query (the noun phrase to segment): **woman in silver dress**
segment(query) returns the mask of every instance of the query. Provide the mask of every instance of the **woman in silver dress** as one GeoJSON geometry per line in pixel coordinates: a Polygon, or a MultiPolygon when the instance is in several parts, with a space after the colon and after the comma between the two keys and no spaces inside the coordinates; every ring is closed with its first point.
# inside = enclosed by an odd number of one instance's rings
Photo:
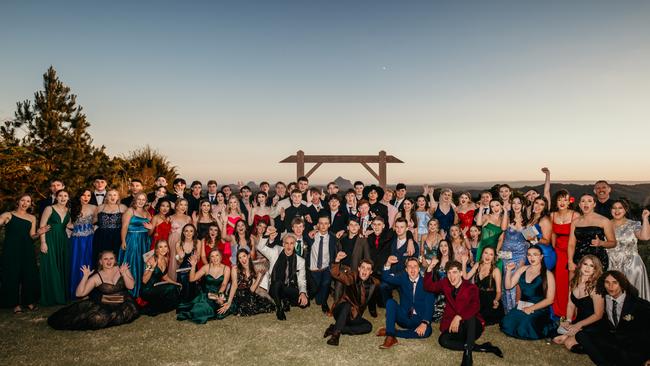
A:
{"type": "Polygon", "coordinates": [[[650,240],[650,226],[649,219],[650,213],[647,209],[642,212],[642,222],[629,219],[628,215],[630,211],[629,204],[623,200],[618,200],[613,203],[611,211],[613,219],[611,220],[615,229],[615,234],[617,242],[617,247],[607,249],[609,260],[609,269],[623,272],[631,284],[638,289],[640,298],[650,301],[650,285],[647,272],[643,261],[638,252],[637,243],[638,240],[650,240]]]}

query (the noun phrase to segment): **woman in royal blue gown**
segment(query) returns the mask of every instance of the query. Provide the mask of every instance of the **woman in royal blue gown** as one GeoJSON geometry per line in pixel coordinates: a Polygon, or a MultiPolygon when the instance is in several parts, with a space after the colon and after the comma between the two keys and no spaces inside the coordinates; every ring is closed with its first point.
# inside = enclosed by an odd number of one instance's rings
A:
{"type": "Polygon", "coordinates": [[[70,271],[71,275],[70,279],[69,288],[70,299],[76,299],[76,289],[83,276],[81,269],[83,266],[94,267],[93,258],[93,239],[94,233],[93,220],[96,210],[96,206],[89,204],[91,197],[91,190],[85,189],[81,193],[72,204],[71,211],[72,225],[70,271]]]}

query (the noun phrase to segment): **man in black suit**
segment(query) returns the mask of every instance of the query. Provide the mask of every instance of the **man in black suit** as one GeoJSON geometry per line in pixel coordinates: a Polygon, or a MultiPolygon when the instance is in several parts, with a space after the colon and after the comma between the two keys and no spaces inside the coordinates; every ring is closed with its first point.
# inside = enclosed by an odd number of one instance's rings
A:
{"type": "Polygon", "coordinates": [[[329,196],[328,204],[328,208],[323,210],[328,214],[330,218],[331,224],[330,230],[338,236],[343,230],[345,232],[348,215],[340,209],[341,204],[340,199],[336,194],[329,196]]]}
{"type": "Polygon", "coordinates": [[[107,179],[103,176],[95,176],[93,182],[94,190],[91,195],[91,200],[90,198],[89,204],[93,205],[98,206],[102,204],[106,196],[107,190],[106,191],[107,183],[107,179]]]}
{"type": "Polygon", "coordinates": [[[596,365],[642,365],[650,360],[650,303],[638,296],[638,290],[631,285],[623,273],[612,270],[604,273],[598,280],[596,287],[597,293],[605,294],[605,314],[595,329],[590,329],[578,332],[575,337],[578,342],[596,365]]]}
{"type": "Polygon", "coordinates": [[[492,193],[488,190],[483,190],[480,195],[480,199],[478,203],[478,208],[475,209],[474,214],[474,219],[475,223],[478,216],[480,210],[484,216],[490,213],[490,203],[492,200],[492,193]]]}
{"type": "Polygon", "coordinates": [[[599,180],[599,181],[595,183],[593,191],[597,198],[596,203],[595,212],[610,219],[612,219],[611,209],[614,201],[610,196],[611,192],[611,187],[607,181],[603,180],[599,180]]]}
{"type": "Polygon", "coordinates": [[[355,191],[353,189],[349,189],[346,193],[344,197],[345,199],[345,203],[343,206],[343,210],[345,215],[348,216],[356,216],[357,214],[357,208],[358,200],[357,200],[355,191]]]}
{"type": "Polygon", "coordinates": [[[136,178],[137,179],[132,179],[130,183],[129,184],[129,189],[130,195],[121,200],[121,203],[128,207],[130,207],[133,201],[135,195],[140,194],[143,190],[143,184],[141,180],[136,178]]]}
{"type": "Polygon", "coordinates": [[[396,185],[395,196],[397,197],[390,202],[394,207],[398,209],[398,211],[402,209],[405,198],[406,200],[407,189],[404,183],[399,183],[396,185]]]}
{"type": "Polygon", "coordinates": [[[353,185],[356,199],[360,201],[363,197],[363,193],[365,186],[365,184],[361,181],[355,181],[353,185]]]}
{"type": "Polygon", "coordinates": [[[298,217],[302,218],[305,222],[305,227],[307,231],[311,231],[313,227],[313,221],[312,221],[308,207],[302,203],[302,193],[299,189],[294,189],[291,194],[291,206],[281,211],[280,217],[283,223],[283,227],[290,231],[291,227],[291,223],[294,218],[298,217]]]}
{"type": "Polygon", "coordinates": [[[50,182],[50,188],[51,196],[38,201],[37,204],[39,218],[41,216],[46,207],[53,205],[55,202],[55,197],[56,193],[60,190],[65,189],[65,186],[62,180],[54,178],[50,182]]]}
{"type": "Polygon", "coordinates": [[[199,208],[200,202],[204,197],[201,196],[202,190],[202,183],[199,181],[192,181],[190,188],[190,194],[185,197],[188,201],[188,214],[191,218],[194,212],[198,212],[199,208]]]}
{"type": "MultiPolygon", "coordinates": [[[[182,198],[187,199],[189,198],[189,194],[185,192],[186,187],[186,183],[185,179],[181,178],[176,178],[173,182],[173,192],[169,193],[168,195],[168,199],[172,202],[176,202],[177,200],[182,198]]],[[[189,211],[189,206],[188,208],[188,213],[189,211]]]]}
{"type": "Polygon", "coordinates": [[[244,216],[245,217],[245,221],[247,221],[249,216],[249,211],[252,210],[251,201],[252,189],[248,186],[242,186],[240,189],[240,198],[239,202],[240,206],[240,210],[244,216]]]}
{"type": "Polygon", "coordinates": [[[382,199],[384,194],[384,190],[380,187],[373,184],[365,187],[363,193],[364,199],[368,200],[370,207],[370,212],[374,213],[375,216],[381,216],[385,222],[388,222],[388,209],[385,205],[380,202],[382,199]]]}
{"type": "Polygon", "coordinates": [[[213,205],[217,204],[216,200],[216,196],[218,191],[218,186],[217,181],[212,179],[207,182],[207,190],[206,199],[213,205]]]}

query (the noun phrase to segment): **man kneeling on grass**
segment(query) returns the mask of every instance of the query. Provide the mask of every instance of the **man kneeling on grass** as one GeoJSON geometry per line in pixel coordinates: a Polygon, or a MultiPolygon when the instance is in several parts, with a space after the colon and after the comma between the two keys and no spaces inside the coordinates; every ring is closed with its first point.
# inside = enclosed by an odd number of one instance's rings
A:
{"type": "Polygon", "coordinates": [[[395,274],[390,272],[391,266],[398,262],[397,256],[391,255],[386,261],[382,275],[382,281],[398,287],[400,296],[400,304],[393,299],[389,299],[386,303],[386,327],[379,329],[376,336],[385,336],[384,342],[379,348],[384,349],[390,348],[398,343],[396,337],[407,338],[428,338],[431,334],[431,324],[435,297],[433,293],[425,291],[423,285],[423,279],[420,275],[419,262],[414,256],[406,259],[406,271],[395,274]],[[405,329],[396,330],[396,324],[405,329]]]}
{"type": "Polygon", "coordinates": [[[269,292],[276,306],[276,315],[278,320],[286,320],[285,311],[289,311],[290,305],[304,307],[309,305],[307,294],[305,260],[301,257],[295,253],[296,236],[292,234],[288,234],[282,239],[283,247],[274,246],[270,248],[267,244],[275,239],[276,232],[270,226],[257,245],[257,250],[269,260],[271,270],[265,281],[270,282],[269,292]]]}
{"type": "Polygon", "coordinates": [[[372,261],[365,259],[361,260],[356,271],[353,271],[346,266],[341,267],[341,262],[347,255],[344,251],[340,251],[331,265],[331,276],[340,282],[344,287],[341,297],[333,307],[333,315],[335,319],[335,323],[329,326],[325,332],[324,337],[331,336],[327,343],[336,346],[339,344],[339,338],[341,334],[357,335],[371,332],[372,328],[372,324],[367,320],[363,318],[363,314],[368,304],[368,300],[372,295],[379,284],[378,280],[372,277],[373,267],[372,261]]]}
{"type": "Polygon", "coordinates": [[[464,352],[461,366],[472,366],[472,351],[491,352],[498,356],[503,357],[501,350],[488,342],[479,345],[474,343],[484,331],[484,321],[479,312],[480,308],[479,291],[477,286],[462,278],[462,265],[457,261],[449,261],[445,268],[447,277],[434,282],[432,276],[432,271],[438,262],[438,258],[433,258],[424,277],[424,290],[439,294],[444,294],[446,303],[440,324],[441,334],[439,338],[439,343],[442,347],[453,350],[465,351],[464,352]]]}

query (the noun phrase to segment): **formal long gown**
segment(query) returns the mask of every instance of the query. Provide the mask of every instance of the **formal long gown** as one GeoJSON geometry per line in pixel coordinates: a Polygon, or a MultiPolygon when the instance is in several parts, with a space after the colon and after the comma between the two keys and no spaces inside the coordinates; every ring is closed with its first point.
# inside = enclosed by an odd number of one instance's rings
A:
{"type": "Polygon", "coordinates": [[[97,214],[97,226],[93,238],[93,268],[96,267],[100,251],[111,250],[117,258],[121,243],[121,234],[122,212],[107,213],[102,211],[97,214]]]}
{"type": "MultiPolygon", "coordinates": [[[[446,304],[445,296],[442,293],[435,296],[434,309],[432,320],[437,323],[441,321],[444,311],[446,304]]],[[[438,264],[434,270],[433,277],[435,281],[437,281],[446,278],[446,273],[443,267],[438,264]]]]}
{"type": "Polygon", "coordinates": [[[216,223],[210,222],[207,223],[199,222],[197,224],[197,238],[201,239],[205,238],[207,233],[208,233],[210,226],[214,225],[216,223]]]}
{"type": "MultiPolygon", "coordinates": [[[[515,269],[511,272],[514,273],[526,260],[526,255],[529,245],[521,231],[514,228],[510,225],[504,232],[504,238],[502,247],[502,251],[510,252],[512,255],[512,259],[503,259],[503,266],[504,270],[509,263],[515,263],[515,269]]],[[[504,282],[502,292],[502,301],[504,313],[507,313],[516,306],[517,301],[516,297],[517,287],[507,290],[504,282]]]]}
{"type": "Polygon", "coordinates": [[[52,212],[47,222],[51,229],[45,234],[48,249],[47,254],[40,253],[40,274],[41,292],[40,303],[45,306],[60,304],[65,304],[67,299],[70,270],[70,266],[69,239],[66,232],[66,226],[69,221],[69,211],[62,220],[55,208],[52,208],[52,212]]]}
{"type": "Polygon", "coordinates": [[[137,298],[140,293],[144,263],[143,254],[149,251],[151,238],[148,234],[148,230],[144,227],[144,223],[149,222],[149,219],[133,215],[130,220],[128,226],[128,231],[126,237],[126,250],[120,250],[118,264],[128,263],[135,282],[134,288],[130,291],[132,296],[137,298]]]}
{"type": "Polygon", "coordinates": [[[465,229],[469,230],[469,228],[473,225],[474,221],[475,210],[470,210],[464,213],[460,212],[457,213],[459,220],[459,224],[461,231],[465,230],[465,229]]]}
{"type": "Polygon", "coordinates": [[[253,292],[250,289],[254,281],[254,277],[250,276],[246,279],[245,274],[238,272],[238,285],[233,302],[237,305],[234,313],[241,316],[250,316],[265,313],[269,313],[275,311],[275,306],[272,301],[253,292]]]}
{"type": "MultiPolygon", "coordinates": [[[[499,237],[503,231],[500,227],[489,222],[481,228],[481,239],[478,245],[475,260],[480,261],[481,259],[483,248],[488,247],[492,247],[496,251],[498,245],[499,237]]],[[[501,269],[501,260],[497,260],[497,266],[501,269]]]]}
{"type": "Polygon", "coordinates": [[[172,218],[170,221],[171,227],[168,237],[169,251],[169,255],[170,259],[168,265],[168,274],[170,278],[175,281],[177,280],[177,276],[176,269],[178,268],[178,264],[175,258],[176,252],[176,246],[180,241],[181,237],[181,233],[184,223],[177,221],[172,218]]]}
{"type": "Polygon", "coordinates": [[[177,311],[177,320],[189,320],[198,324],[204,324],[209,320],[218,319],[222,319],[236,311],[236,303],[233,303],[227,312],[219,315],[218,311],[222,306],[216,301],[209,298],[207,293],[217,294],[224,279],[223,274],[216,279],[209,274],[204,277],[202,290],[192,301],[180,304],[177,311]]]}
{"type": "Polygon", "coordinates": [[[93,214],[85,216],[79,218],[74,222],[71,240],[71,260],[69,292],[69,299],[76,299],[76,289],[83,276],[81,269],[82,266],[88,266],[92,268],[93,262],[92,256],[93,250],[93,235],[94,231],[93,222],[93,214]]]}
{"type": "Polygon", "coordinates": [[[588,254],[594,255],[599,258],[603,266],[604,270],[608,270],[609,261],[607,251],[603,246],[595,247],[591,245],[592,240],[598,237],[601,241],[605,239],[604,229],[596,226],[586,226],[584,227],[576,227],[574,232],[576,239],[575,251],[573,261],[577,265],[584,256],[588,254]]]}
{"type": "Polygon", "coordinates": [[[169,245],[169,237],[171,230],[171,223],[168,221],[163,221],[156,226],[152,235],[152,240],[150,249],[153,250],[158,242],[162,240],[168,241],[168,247],[169,245]]]}
{"type": "MultiPolygon", "coordinates": [[[[539,309],[528,315],[521,310],[515,308],[505,315],[501,322],[501,330],[506,334],[515,338],[536,340],[554,336],[556,328],[550,317],[550,305],[544,308],[539,309]]],[[[518,282],[521,292],[521,300],[535,304],[543,300],[546,295],[542,285],[542,279],[541,275],[536,276],[530,283],[526,282],[525,276],[526,272],[521,274],[518,282]]]]}
{"type": "Polygon", "coordinates": [[[448,235],[450,228],[454,223],[455,215],[454,211],[451,206],[446,214],[442,212],[439,204],[433,214],[433,218],[435,218],[439,221],[439,225],[440,229],[444,230],[448,235]]]}
{"type": "Polygon", "coordinates": [[[480,309],[480,314],[485,321],[486,325],[498,324],[504,316],[503,302],[499,300],[499,305],[495,310],[493,307],[493,302],[496,296],[496,287],[492,272],[481,279],[478,269],[474,276],[474,282],[479,289],[480,309]]]}
{"type": "Polygon", "coordinates": [[[30,235],[32,222],[21,218],[12,214],[11,218],[5,226],[5,236],[2,248],[2,280],[0,289],[0,306],[5,307],[14,307],[17,305],[24,305],[33,304],[37,302],[39,295],[39,278],[36,261],[34,242],[30,235]]]}
{"type": "MultiPolygon", "coordinates": [[[[189,302],[191,300],[195,297],[197,292],[196,283],[190,282],[189,277],[189,271],[182,271],[177,273],[177,280],[182,286],[180,293],[180,302],[183,303],[189,302]]],[[[178,270],[191,268],[192,266],[190,259],[195,253],[193,249],[190,253],[183,253],[183,258],[181,262],[178,267],[178,270]]]]}
{"type": "Polygon", "coordinates": [[[617,242],[617,247],[607,249],[609,260],[609,269],[623,272],[628,280],[638,291],[641,298],[650,301],[650,285],[645,265],[638,252],[637,242],[638,242],[635,232],[641,230],[642,226],[640,222],[631,220],[627,220],[624,224],[615,228],[615,234],[617,242]]]}
{"type": "Polygon", "coordinates": [[[566,313],[569,293],[569,282],[568,259],[567,250],[571,226],[571,222],[563,224],[558,224],[553,221],[552,226],[553,231],[556,236],[555,249],[557,259],[554,274],[555,274],[556,288],[555,296],[553,306],[553,311],[556,316],[565,317],[566,313]]]}
{"type": "Polygon", "coordinates": [[[94,330],[129,323],[136,319],[139,315],[137,307],[133,299],[126,288],[122,277],[119,278],[115,285],[104,282],[100,275],[101,284],[93,290],[88,298],[59,309],[48,318],[48,323],[52,328],[60,330],[94,330]],[[124,301],[118,304],[109,304],[102,302],[102,295],[119,295],[123,296],[124,301]]]}
{"type": "Polygon", "coordinates": [[[153,316],[171,311],[177,308],[179,304],[180,287],[174,284],[168,283],[163,283],[163,278],[168,271],[162,271],[157,265],[153,270],[152,274],[148,282],[142,287],[141,294],[141,298],[147,302],[147,305],[140,311],[144,314],[151,316],[153,316]]]}

